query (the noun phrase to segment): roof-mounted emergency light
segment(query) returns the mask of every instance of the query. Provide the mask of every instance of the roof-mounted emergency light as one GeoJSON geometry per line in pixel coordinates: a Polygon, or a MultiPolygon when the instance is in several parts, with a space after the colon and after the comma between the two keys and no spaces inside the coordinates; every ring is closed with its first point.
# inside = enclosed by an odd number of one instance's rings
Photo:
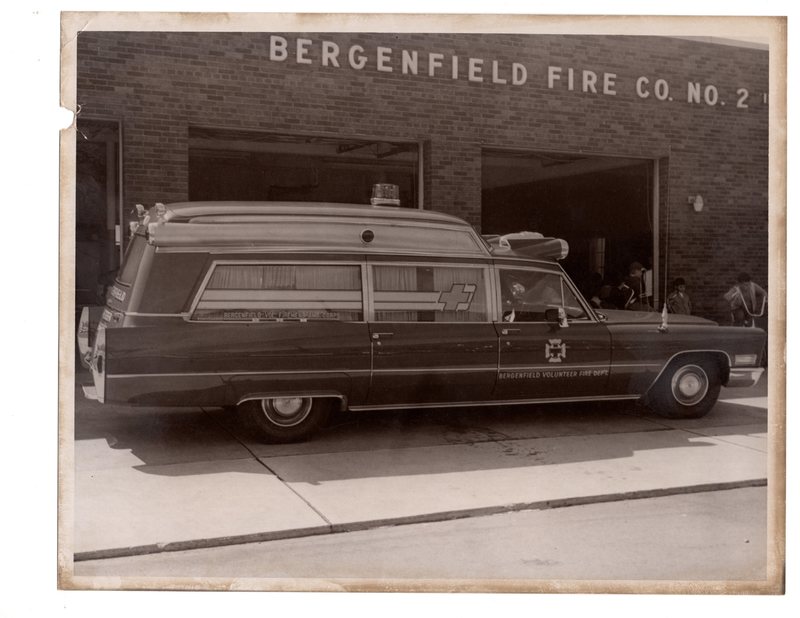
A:
{"type": "Polygon", "coordinates": [[[372,185],[372,196],[370,200],[371,205],[376,206],[400,206],[399,191],[399,186],[395,184],[383,183],[377,183],[372,185]]]}

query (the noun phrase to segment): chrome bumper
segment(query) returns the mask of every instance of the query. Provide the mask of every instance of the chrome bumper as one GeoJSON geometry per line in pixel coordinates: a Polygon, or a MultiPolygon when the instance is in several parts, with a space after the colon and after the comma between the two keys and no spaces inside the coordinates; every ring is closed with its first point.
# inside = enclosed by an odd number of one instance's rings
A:
{"type": "Polygon", "coordinates": [[[764,371],[764,368],[758,367],[760,368],[731,368],[730,371],[729,379],[725,386],[730,388],[743,387],[751,387],[756,385],[764,371]]]}
{"type": "Polygon", "coordinates": [[[98,397],[96,389],[94,385],[82,385],[83,392],[86,399],[97,401],[98,397]]]}

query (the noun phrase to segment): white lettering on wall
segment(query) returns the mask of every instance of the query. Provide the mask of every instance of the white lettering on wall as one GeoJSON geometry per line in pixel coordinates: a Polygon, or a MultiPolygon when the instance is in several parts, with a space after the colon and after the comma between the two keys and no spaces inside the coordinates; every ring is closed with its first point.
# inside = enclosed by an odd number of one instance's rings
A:
{"type": "Polygon", "coordinates": [[[339,53],[340,52],[339,47],[336,43],[328,41],[322,41],[322,66],[333,66],[338,68],[340,67],[338,59],[339,53]]]}
{"type": "MultiPolygon", "coordinates": [[[[580,91],[584,93],[598,94],[601,91],[603,95],[614,96],[617,94],[615,87],[616,87],[617,74],[605,72],[599,73],[595,71],[587,69],[582,69],[579,71],[580,87],[580,91]],[[602,78],[602,90],[598,89],[602,78]]],[[[576,87],[576,71],[574,67],[567,67],[565,76],[563,67],[549,65],[547,71],[547,85],[549,89],[554,89],[560,84],[569,91],[575,91],[576,87]]]]}
{"type": "Polygon", "coordinates": [[[377,47],[377,70],[381,72],[392,72],[392,67],[388,64],[391,60],[391,55],[392,51],[391,48],[383,47],[377,47]]]}
{"type": "Polygon", "coordinates": [[[708,85],[704,91],[704,99],[707,105],[712,106],[716,105],[719,99],[719,94],[717,88],[713,85],[708,85]]]}
{"type": "Polygon", "coordinates": [[[603,73],[603,94],[613,96],[617,94],[615,89],[617,75],[612,73],[603,73]]]}
{"type": "MultiPolygon", "coordinates": [[[[748,96],[748,90],[740,87],[737,91],[737,108],[747,109],[750,106],[746,103],[748,96]]],[[[766,95],[764,95],[764,101],[766,104],[766,95]]]]}
{"type": "Polygon", "coordinates": [[[649,81],[648,77],[640,76],[636,81],[636,94],[641,98],[648,98],[650,94],[648,89],[649,81]]]}
{"type": "Polygon", "coordinates": [[[499,84],[506,84],[507,80],[503,78],[499,78],[499,64],[496,60],[492,62],[492,82],[499,84]]]}
{"type": "Polygon", "coordinates": [[[468,68],[468,80],[472,82],[483,82],[483,77],[479,74],[481,74],[483,61],[480,59],[470,58],[468,68]]]}
{"type": "Polygon", "coordinates": [[[687,103],[700,103],[701,92],[702,88],[700,82],[689,82],[687,85],[687,103]]]}
{"type": "Polygon", "coordinates": [[[582,88],[583,92],[591,92],[595,94],[597,93],[596,85],[597,81],[597,76],[594,72],[585,70],[583,71],[582,88]]]}
{"type": "Polygon", "coordinates": [[[288,54],[287,49],[288,42],[285,38],[278,36],[270,36],[270,61],[282,61],[286,60],[288,54]]]}
{"type": "Polygon", "coordinates": [[[554,66],[548,66],[548,88],[553,89],[556,81],[561,79],[561,68],[554,66]]]}
{"type": "MultiPolygon", "coordinates": [[[[403,75],[437,77],[449,73],[452,80],[465,80],[469,82],[518,87],[528,83],[529,68],[534,67],[536,72],[550,90],[593,96],[634,96],[639,99],[670,103],[674,100],[671,94],[673,90],[668,80],[655,75],[620,78],[617,73],[599,70],[595,67],[568,67],[556,65],[538,66],[518,61],[509,62],[499,59],[473,57],[463,58],[433,51],[425,52],[409,49],[396,49],[386,46],[364,47],[358,43],[347,47],[347,66],[360,72],[368,67],[380,73],[398,73],[403,75]],[[420,56],[424,64],[427,60],[427,69],[420,70],[420,56]]],[[[344,61],[342,48],[336,42],[299,37],[292,39],[278,35],[269,35],[268,58],[273,62],[292,62],[305,66],[317,63],[323,67],[342,68],[344,61]]],[[[765,108],[768,104],[767,93],[755,93],[751,99],[751,91],[746,88],[725,87],[692,79],[686,81],[686,104],[725,108],[727,94],[729,106],[738,109],[765,108]]]]}
{"type": "Polygon", "coordinates": [[[656,98],[661,101],[666,101],[669,97],[669,86],[665,79],[657,79],[654,86],[654,93],[656,98]]]}
{"type": "Polygon", "coordinates": [[[359,70],[363,69],[366,65],[367,59],[364,55],[364,48],[359,45],[354,45],[349,48],[348,57],[350,66],[354,69],[359,70]]]}
{"type": "Polygon", "coordinates": [[[527,78],[527,69],[523,64],[514,62],[512,65],[512,85],[522,85],[526,82],[527,78]]]}
{"type": "Polygon", "coordinates": [[[435,70],[442,67],[443,54],[437,53],[429,53],[428,58],[428,74],[431,78],[435,75],[435,70]]]}
{"type": "Polygon", "coordinates": [[[418,75],[418,51],[412,51],[402,50],[402,74],[409,74],[418,75]]]}
{"type": "Polygon", "coordinates": [[[298,38],[296,42],[296,49],[297,55],[296,60],[298,64],[312,64],[312,60],[308,56],[308,49],[311,45],[314,42],[308,39],[298,38]]]}

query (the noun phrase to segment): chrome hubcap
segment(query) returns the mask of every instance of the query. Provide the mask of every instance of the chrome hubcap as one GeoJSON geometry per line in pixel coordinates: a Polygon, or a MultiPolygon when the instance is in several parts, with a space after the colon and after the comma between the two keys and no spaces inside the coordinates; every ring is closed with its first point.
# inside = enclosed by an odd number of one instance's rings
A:
{"type": "Polygon", "coordinates": [[[266,399],[261,401],[261,409],[271,423],[284,427],[291,427],[297,425],[307,418],[311,410],[311,398],[291,397],[293,398],[282,398],[266,399]]]}
{"type": "Polygon", "coordinates": [[[687,365],[679,369],[674,375],[671,383],[673,395],[678,403],[682,405],[689,406],[695,405],[703,399],[708,391],[709,383],[708,378],[704,370],[700,367],[696,365],[687,365]]]}

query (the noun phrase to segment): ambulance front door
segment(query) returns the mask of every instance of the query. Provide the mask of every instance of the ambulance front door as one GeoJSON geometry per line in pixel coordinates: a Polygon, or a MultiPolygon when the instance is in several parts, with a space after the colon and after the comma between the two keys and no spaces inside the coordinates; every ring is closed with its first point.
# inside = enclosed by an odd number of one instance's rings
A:
{"type": "Polygon", "coordinates": [[[607,327],[593,316],[562,273],[550,270],[511,268],[499,267],[498,272],[500,291],[501,321],[495,323],[499,345],[498,373],[493,398],[498,401],[570,400],[593,399],[607,394],[611,351],[610,346],[611,338],[607,327]]]}

